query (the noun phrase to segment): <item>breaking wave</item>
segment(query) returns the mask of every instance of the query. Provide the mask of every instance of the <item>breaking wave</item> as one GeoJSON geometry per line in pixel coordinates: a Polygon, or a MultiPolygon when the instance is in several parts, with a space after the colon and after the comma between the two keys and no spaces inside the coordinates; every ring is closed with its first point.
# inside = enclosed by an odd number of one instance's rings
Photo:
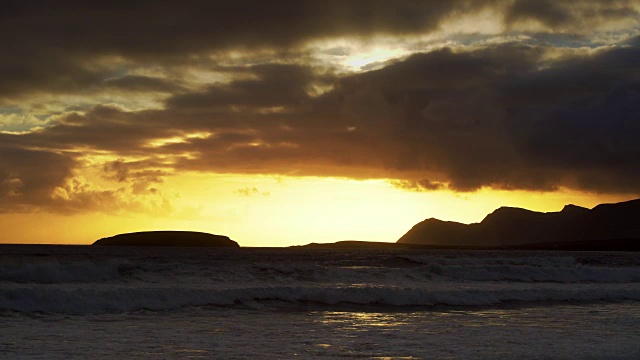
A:
{"type": "Polygon", "coordinates": [[[587,301],[640,301],[640,268],[637,257],[630,255],[623,261],[612,255],[598,255],[587,259],[576,256],[497,256],[493,253],[402,253],[294,252],[283,250],[248,250],[244,252],[203,254],[199,253],[150,255],[143,252],[113,256],[86,254],[70,256],[66,254],[36,259],[32,256],[12,257],[13,263],[3,262],[0,266],[0,311],[72,313],[92,313],[174,309],[189,306],[263,306],[274,302],[284,306],[295,304],[318,304],[324,306],[347,304],[399,307],[408,306],[487,306],[506,302],[587,301]]]}
{"type": "Polygon", "coordinates": [[[345,304],[372,305],[397,307],[410,306],[419,306],[426,307],[438,305],[459,306],[479,306],[494,305],[507,302],[588,301],[607,301],[640,300],[640,287],[615,284],[593,286],[589,284],[575,285],[565,287],[552,284],[533,288],[506,286],[462,286],[458,287],[444,286],[409,288],[382,286],[360,286],[338,287],[303,286],[250,287],[221,289],[211,288],[116,287],[102,288],[87,287],[71,288],[45,288],[17,287],[3,291],[0,296],[0,308],[5,310],[27,312],[84,313],[119,312],[141,310],[168,310],[188,306],[219,306],[242,305],[254,307],[258,304],[275,301],[285,304],[310,303],[327,306],[345,304]]]}

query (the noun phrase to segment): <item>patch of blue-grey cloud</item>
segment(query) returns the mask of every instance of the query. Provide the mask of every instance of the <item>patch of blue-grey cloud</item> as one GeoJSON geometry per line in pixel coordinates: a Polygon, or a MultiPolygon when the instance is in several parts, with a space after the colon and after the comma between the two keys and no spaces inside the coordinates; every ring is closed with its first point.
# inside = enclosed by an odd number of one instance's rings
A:
{"type": "Polygon", "coordinates": [[[16,109],[11,109],[12,111],[7,110],[3,111],[0,111],[0,131],[12,133],[22,133],[45,127],[49,123],[48,116],[44,115],[40,115],[38,116],[23,112],[16,109]]]}

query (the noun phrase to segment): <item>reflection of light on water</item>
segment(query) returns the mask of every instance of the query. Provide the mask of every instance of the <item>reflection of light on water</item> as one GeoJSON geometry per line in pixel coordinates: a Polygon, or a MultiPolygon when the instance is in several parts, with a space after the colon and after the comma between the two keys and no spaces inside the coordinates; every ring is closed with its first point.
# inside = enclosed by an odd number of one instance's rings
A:
{"type": "Polygon", "coordinates": [[[323,317],[319,321],[324,324],[344,329],[345,330],[351,330],[372,327],[385,327],[391,329],[395,329],[406,323],[407,318],[401,319],[393,313],[352,312],[325,312],[323,317]]]}
{"type": "Polygon", "coordinates": [[[584,306],[534,307],[477,308],[473,309],[456,308],[407,311],[381,311],[372,307],[367,311],[348,311],[349,304],[341,311],[320,311],[308,313],[314,323],[323,326],[319,333],[329,332],[331,337],[320,337],[309,341],[310,349],[309,354],[331,357],[362,357],[380,359],[406,359],[425,358],[429,346],[438,348],[436,358],[448,357],[461,358],[468,358],[466,344],[472,344],[484,357],[491,358],[504,356],[513,358],[513,347],[521,348],[525,353],[530,350],[528,343],[532,337],[551,343],[557,337],[582,337],[574,335],[575,330],[585,323],[584,317],[567,318],[567,315],[584,313],[584,306]],[[493,344],[497,336],[503,341],[496,343],[488,354],[488,344],[493,344]],[[557,312],[563,313],[562,321],[558,321],[557,312]],[[460,339],[465,340],[462,346],[460,339]]]}
{"type": "Polygon", "coordinates": [[[513,311],[504,310],[498,309],[478,311],[475,312],[471,311],[458,311],[453,313],[457,313],[457,315],[467,317],[473,319],[467,323],[466,326],[473,327],[496,326],[506,326],[510,323],[513,318],[513,311]]]}
{"type": "Polygon", "coordinates": [[[414,332],[416,323],[423,324],[420,331],[423,335],[440,333],[452,331],[453,327],[460,326],[472,328],[479,327],[498,327],[513,326],[513,322],[523,322],[530,327],[547,326],[539,322],[535,310],[527,309],[485,309],[483,310],[456,310],[425,312],[351,312],[347,311],[333,312],[323,312],[318,321],[323,324],[333,329],[351,335],[372,331],[387,333],[402,332],[411,327],[414,332]],[[514,318],[514,310],[521,316],[514,318]]]}

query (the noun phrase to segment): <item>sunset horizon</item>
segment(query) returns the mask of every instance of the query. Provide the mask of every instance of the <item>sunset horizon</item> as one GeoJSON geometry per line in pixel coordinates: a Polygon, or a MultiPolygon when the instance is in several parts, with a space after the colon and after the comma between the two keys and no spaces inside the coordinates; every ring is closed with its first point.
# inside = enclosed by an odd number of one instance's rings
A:
{"type": "MultiPolygon", "coordinates": [[[[525,194],[525,200],[515,201],[498,204],[502,197],[498,197],[494,194],[489,201],[482,201],[476,204],[472,200],[455,197],[451,201],[456,201],[459,208],[453,207],[448,211],[430,211],[426,205],[427,214],[418,211],[414,214],[392,211],[388,213],[378,212],[377,217],[357,216],[348,217],[332,232],[333,236],[313,235],[313,232],[326,226],[317,222],[310,224],[304,222],[304,214],[297,214],[287,211],[286,222],[281,223],[279,228],[272,224],[268,226],[269,232],[259,229],[255,233],[238,230],[226,232],[217,229],[215,225],[204,224],[175,226],[165,226],[162,221],[148,221],[151,225],[138,224],[130,225],[120,225],[115,231],[109,229],[93,231],[84,229],[82,225],[70,225],[58,235],[62,241],[57,241],[49,235],[41,235],[24,237],[25,241],[3,242],[9,244],[92,245],[97,239],[128,233],[159,231],[192,231],[227,236],[236,241],[243,247],[285,247],[306,245],[312,243],[332,243],[348,240],[394,243],[417,223],[429,218],[466,224],[479,223],[489,214],[502,207],[515,207],[537,212],[559,212],[567,205],[574,205],[587,208],[591,208],[597,205],[628,201],[635,199],[622,196],[605,197],[612,200],[599,203],[593,198],[585,198],[585,194],[560,194],[552,201],[545,199],[543,203],[534,200],[535,194],[525,194]],[[283,239],[279,234],[293,228],[297,230],[292,237],[283,239]],[[69,229],[80,234],[77,241],[68,241],[73,237],[69,229]],[[398,219],[392,223],[384,222],[391,215],[398,219]],[[295,227],[287,223],[291,221],[306,224],[295,227]],[[475,205],[474,209],[467,209],[465,205],[475,205]],[[362,219],[364,224],[360,225],[355,220],[362,219]],[[562,204],[563,200],[576,200],[562,204]],[[343,236],[340,234],[356,234],[343,236]],[[312,229],[311,235],[307,230],[312,229]]],[[[107,224],[118,221],[119,215],[107,215],[107,224]]],[[[45,228],[37,231],[42,234],[47,234],[50,230],[45,228]]],[[[95,223],[90,223],[88,227],[95,229],[95,223]]],[[[67,220],[76,220],[63,214],[67,220]]],[[[269,211],[269,207],[259,209],[269,211]]],[[[323,220],[321,214],[315,214],[323,220]]],[[[50,220],[60,222],[60,219],[50,220]]]]}

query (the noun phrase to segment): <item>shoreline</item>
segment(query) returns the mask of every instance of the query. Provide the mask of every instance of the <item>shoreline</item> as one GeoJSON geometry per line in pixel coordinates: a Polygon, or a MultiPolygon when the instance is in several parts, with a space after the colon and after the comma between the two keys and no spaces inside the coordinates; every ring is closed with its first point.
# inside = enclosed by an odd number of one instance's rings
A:
{"type": "MultiPolygon", "coordinates": [[[[247,246],[231,247],[187,246],[123,245],[115,246],[119,248],[182,248],[187,249],[191,248],[230,249],[299,249],[312,250],[316,249],[335,250],[442,250],[469,251],[577,251],[636,252],[640,251],[640,239],[631,238],[629,239],[613,239],[557,242],[496,246],[461,246],[431,245],[351,240],[328,243],[311,243],[303,245],[279,246],[247,246]]],[[[90,247],[94,248],[103,247],[92,244],[68,244],[46,243],[0,243],[0,246],[33,246],[90,247]]]]}

